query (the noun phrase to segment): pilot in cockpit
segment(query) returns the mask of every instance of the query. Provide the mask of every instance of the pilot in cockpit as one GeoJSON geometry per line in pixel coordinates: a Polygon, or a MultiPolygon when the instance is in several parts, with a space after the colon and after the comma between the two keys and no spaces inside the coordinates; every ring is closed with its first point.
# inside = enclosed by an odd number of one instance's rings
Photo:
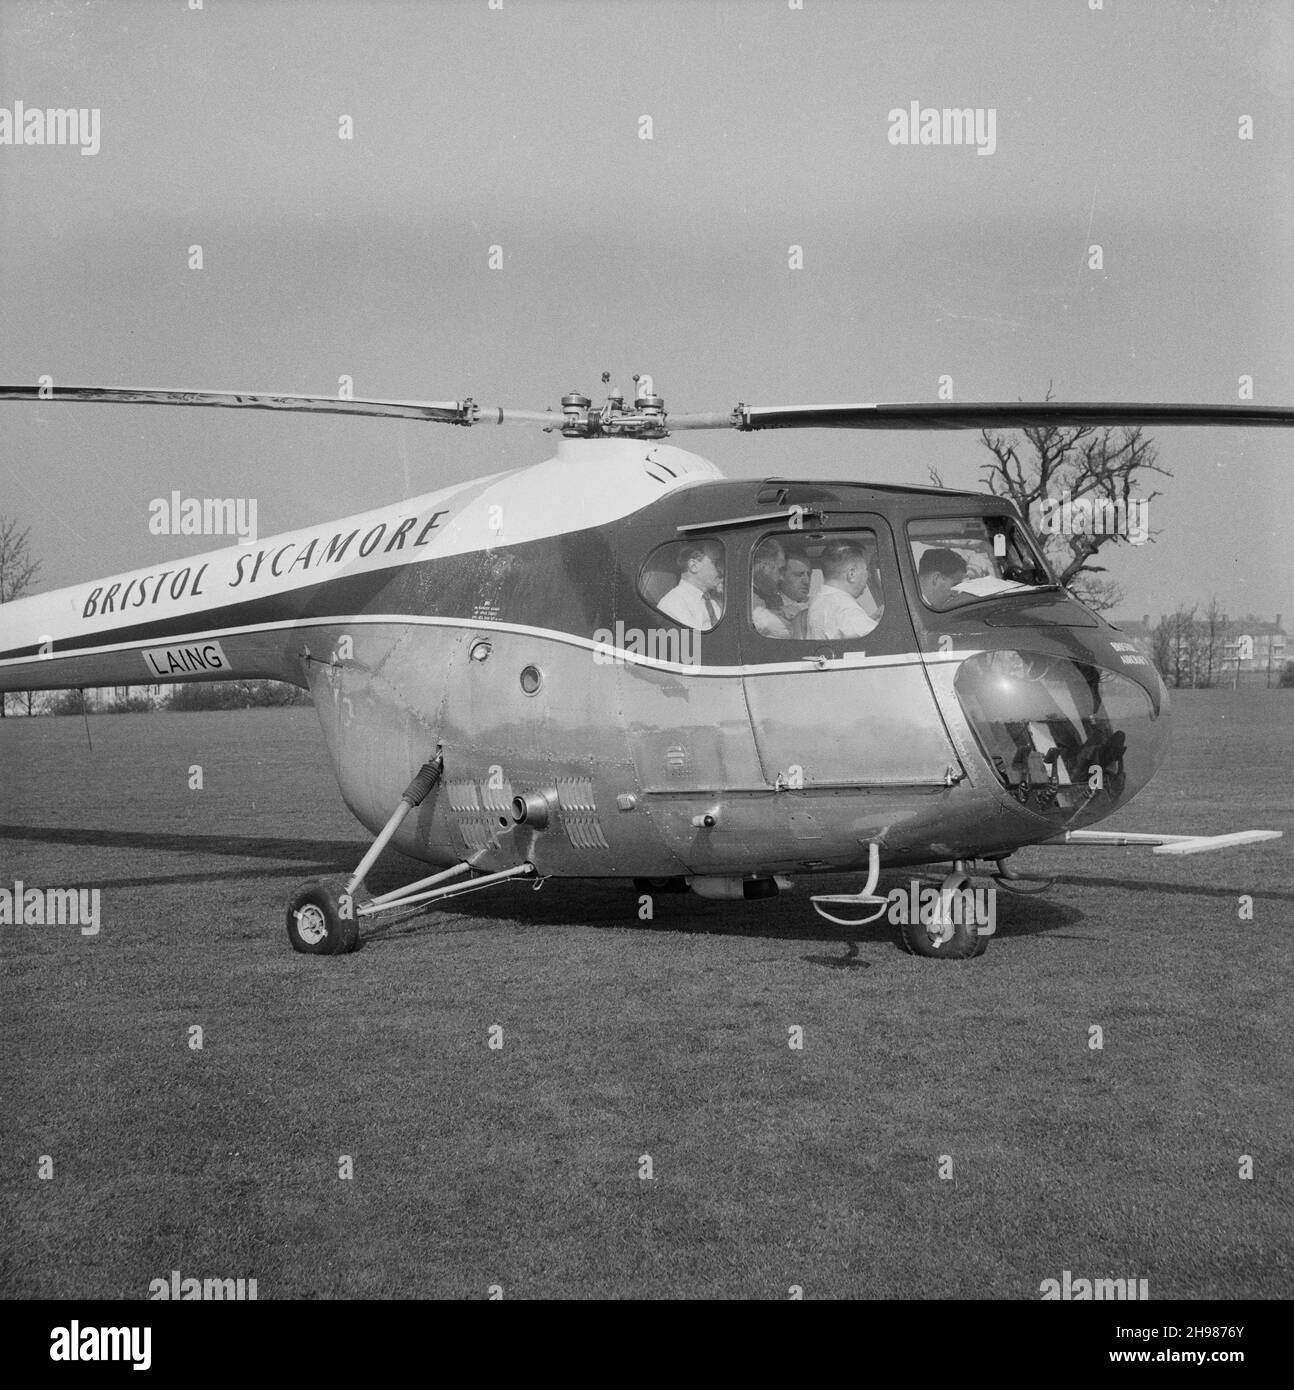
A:
{"type": "Polygon", "coordinates": [[[965,579],[968,571],[967,563],[958,553],[947,547],[933,547],[923,552],[918,565],[918,577],[923,600],[932,609],[946,608],[953,601],[953,589],[965,579]]]}

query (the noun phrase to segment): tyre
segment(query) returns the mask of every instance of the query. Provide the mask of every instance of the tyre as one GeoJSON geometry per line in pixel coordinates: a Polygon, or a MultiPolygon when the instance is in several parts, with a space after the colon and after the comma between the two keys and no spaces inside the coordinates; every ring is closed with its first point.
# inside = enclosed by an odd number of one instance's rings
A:
{"type": "Polygon", "coordinates": [[[987,950],[988,936],[980,934],[973,913],[953,911],[953,896],[962,889],[969,887],[970,881],[965,875],[949,874],[940,885],[940,901],[932,922],[908,921],[900,925],[900,938],[903,948],[910,953],[933,959],[964,960],[978,957],[987,950]]]}
{"type": "Polygon", "coordinates": [[[359,940],[358,924],[353,901],[320,880],[304,883],[293,893],[287,909],[286,920],[288,936],[294,951],[307,954],[344,954],[355,950],[359,940]]]}

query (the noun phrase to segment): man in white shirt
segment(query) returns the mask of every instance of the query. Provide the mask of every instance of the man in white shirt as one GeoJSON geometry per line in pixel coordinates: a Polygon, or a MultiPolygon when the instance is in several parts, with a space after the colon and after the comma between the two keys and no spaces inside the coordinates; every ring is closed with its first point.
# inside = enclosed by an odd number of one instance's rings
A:
{"type": "Polygon", "coordinates": [[[723,549],[717,541],[709,540],[682,545],[678,558],[680,581],[658,601],[657,608],[682,625],[700,631],[711,631],[722,615],[722,600],[719,595],[723,585],[723,549]]]}
{"type": "Polygon", "coordinates": [[[863,547],[851,541],[838,541],[827,545],[819,560],[823,575],[823,584],[810,603],[807,618],[807,637],[812,640],[847,640],[867,636],[878,623],[858,605],[858,598],[867,587],[869,574],[867,559],[863,547]]]}

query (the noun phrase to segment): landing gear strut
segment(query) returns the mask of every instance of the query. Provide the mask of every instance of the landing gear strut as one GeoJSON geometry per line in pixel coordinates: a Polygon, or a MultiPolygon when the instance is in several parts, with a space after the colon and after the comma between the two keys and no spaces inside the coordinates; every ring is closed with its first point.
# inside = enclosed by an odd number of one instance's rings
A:
{"type": "Polygon", "coordinates": [[[443,758],[439,753],[423,766],[403,794],[399,803],[348,881],[338,887],[318,879],[305,883],[294,892],[287,910],[287,932],[294,951],[310,954],[341,954],[355,951],[359,938],[359,920],[381,912],[428,904],[512,878],[536,876],[535,867],[528,862],[508,869],[456,882],[447,882],[471,870],[473,864],[465,861],[413,883],[358,903],[356,897],[363,887],[365,877],[408,813],[424,800],[443,776],[443,758]]]}

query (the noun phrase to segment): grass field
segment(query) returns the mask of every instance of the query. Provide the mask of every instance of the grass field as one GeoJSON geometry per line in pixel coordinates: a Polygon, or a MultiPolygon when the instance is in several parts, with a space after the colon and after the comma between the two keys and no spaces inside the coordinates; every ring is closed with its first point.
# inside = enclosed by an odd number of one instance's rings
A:
{"type": "MultiPolygon", "coordinates": [[[[1146,1277],[1151,1298],[1289,1297],[1294,1291],[1293,835],[1294,692],[1182,692],[1171,764],[1111,828],[1212,833],[1254,826],[1286,830],[1273,844],[1173,860],[1131,850],[1032,850],[1022,866],[1061,877],[1047,899],[998,898],[998,932],[982,960],[951,965],[903,955],[885,927],[831,928],[806,903],[815,879],[775,902],[727,905],[688,896],[657,897],[655,921],[640,924],[632,888],[592,881],[509,886],[464,899],[420,923],[368,929],[354,956],[310,959],[291,952],[283,925],[285,897],[299,879],[353,869],[365,838],[341,803],[312,710],[91,718],[92,752],[79,718],[0,722],[0,882],[102,888],[102,932],[84,938],[74,926],[0,926],[3,966],[0,1294],[16,1296],[143,1298],[156,1277],[254,1278],[265,1297],[506,1296],[783,1297],[798,1284],[806,1297],[1037,1298],[1044,1278],[1146,1277]],[[187,789],[192,764],[202,765],[205,790],[187,789]],[[1253,921],[1239,920],[1240,895],[1253,896],[1253,921]],[[787,1047],[791,1026],[804,1028],[803,1051],[787,1047]]],[[[370,884],[393,887],[417,870],[389,855],[370,884]]]]}

